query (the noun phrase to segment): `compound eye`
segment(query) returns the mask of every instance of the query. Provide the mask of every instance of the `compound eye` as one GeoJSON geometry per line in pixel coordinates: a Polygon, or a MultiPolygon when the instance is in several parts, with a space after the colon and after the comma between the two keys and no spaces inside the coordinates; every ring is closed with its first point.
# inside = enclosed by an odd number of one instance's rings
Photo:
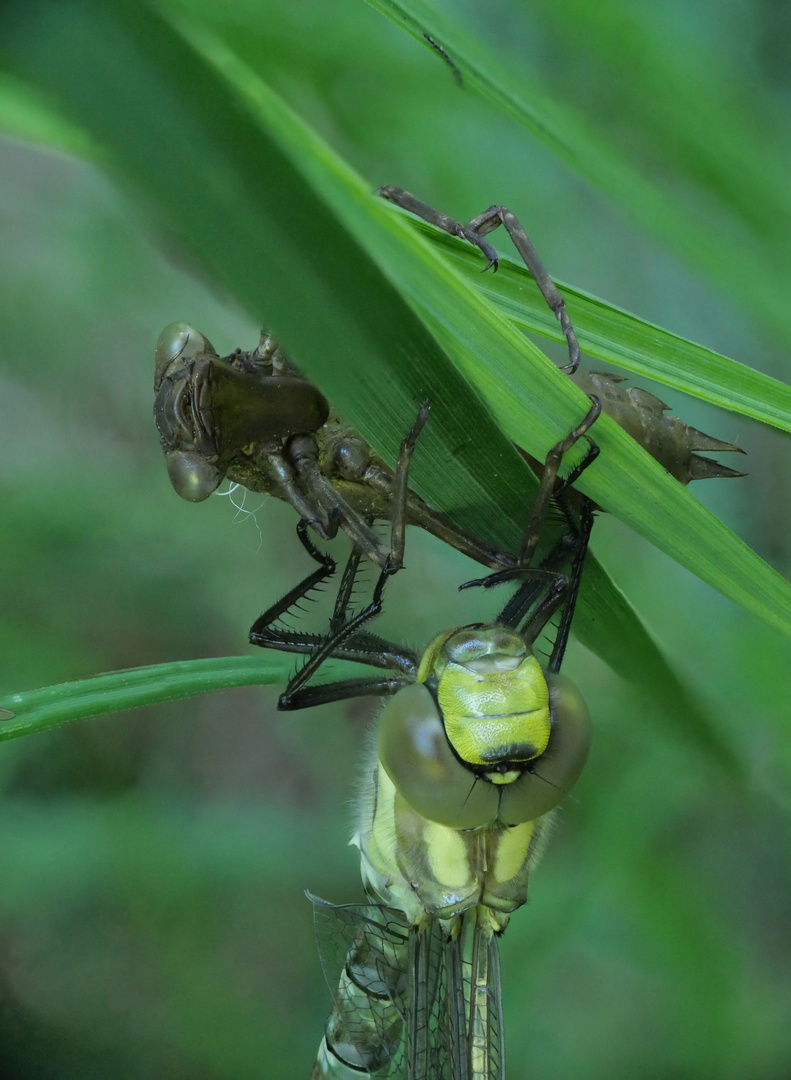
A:
{"type": "Polygon", "coordinates": [[[158,390],[170,367],[176,362],[182,362],[200,354],[217,355],[216,351],[204,335],[185,322],[172,322],[160,333],[155,350],[155,380],[154,389],[158,390]]]}
{"type": "Polygon", "coordinates": [[[177,494],[186,500],[195,503],[205,500],[212,494],[222,481],[225,474],[197,453],[185,451],[172,451],[166,454],[166,466],[173,487],[177,494]]]}
{"type": "Polygon", "coordinates": [[[467,627],[457,632],[447,639],[445,646],[445,652],[450,663],[459,665],[473,672],[481,673],[516,670],[528,654],[528,648],[522,636],[508,628],[497,626],[483,627],[467,627]]]}
{"type": "Polygon", "coordinates": [[[589,753],[591,741],[591,731],[589,714],[580,694],[568,680],[559,675],[547,674],[551,721],[551,730],[546,750],[531,763],[531,768],[511,784],[503,785],[500,818],[505,824],[514,825],[534,820],[560,804],[579,778],[589,753]]]}
{"type": "Polygon", "coordinates": [[[451,750],[436,703],[425,685],[417,683],[404,687],[385,704],[379,720],[378,731],[379,760],[398,791],[410,806],[424,818],[455,829],[474,829],[492,822],[498,817],[499,791],[495,786],[479,779],[459,762],[451,750]]]}

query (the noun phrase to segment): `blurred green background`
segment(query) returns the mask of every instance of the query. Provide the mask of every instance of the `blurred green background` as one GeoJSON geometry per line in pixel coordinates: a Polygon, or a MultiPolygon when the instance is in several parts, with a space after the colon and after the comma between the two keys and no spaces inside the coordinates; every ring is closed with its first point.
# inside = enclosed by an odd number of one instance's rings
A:
{"type": "MultiPolygon", "coordinates": [[[[5,1079],[236,1080],[307,1076],[331,1000],[319,969],[305,887],[338,903],[360,898],[359,871],[348,847],[359,747],[373,710],[371,702],[278,716],[275,689],[236,691],[87,722],[0,746],[0,1076],[5,1079]]],[[[585,693],[596,725],[592,758],[502,946],[510,1078],[786,1078],[791,1070],[791,774],[788,643],[722,599],[614,520],[600,519],[593,547],[744,765],[743,780],[728,777],[665,721],[661,701],[647,701],[584,650],[573,645],[564,668],[585,693]]],[[[447,66],[360,0],[228,1],[222,7],[186,0],[180,8],[208,20],[371,184],[398,183],[462,220],[498,201],[518,212],[552,274],[788,382],[782,327],[788,309],[777,252],[788,222],[779,215],[772,251],[767,240],[765,305],[740,303],[740,259],[761,252],[758,216],[773,212],[728,187],[742,160],[768,175],[788,164],[791,79],[787,7],[770,0],[646,6],[518,3],[446,4],[444,9],[555,100],[577,110],[592,139],[605,134],[638,171],[711,227],[713,245],[731,244],[728,265],[652,237],[640,224],[640,207],[607,199],[516,124],[455,82],[447,66]],[[719,211],[728,201],[755,229],[751,241],[719,211]]],[[[170,488],[151,415],[154,342],[162,325],[181,318],[199,327],[222,353],[257,341],[256,324],[179,263],[167,234],[155,231],[92,164],[8,136],[0,141],[0,424],[4,460],[0,693],[165,660],[243,653],[252,620],[309,566],[295,542],[293,511],[248,495],[241,512],[227,496],[188,506],[170,488]]],[[[780,434],[652,386],[688,422],[748,450],[748,480],[697,485],[694,492],[782,573],[790,570],[788,443],[780,434]]],[[[429,537],[409,535],[406,572],[394,581],[380,630],[420,647],[443,626],[482,617],[479,597],[454,590],[478,569],[429,537]]]]}

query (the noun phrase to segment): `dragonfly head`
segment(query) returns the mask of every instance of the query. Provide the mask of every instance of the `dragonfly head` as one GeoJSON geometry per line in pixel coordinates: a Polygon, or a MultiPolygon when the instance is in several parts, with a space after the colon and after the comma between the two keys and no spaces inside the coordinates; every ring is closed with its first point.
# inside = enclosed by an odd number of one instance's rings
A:
{"type": "Polygon", "coordinates": [[[216,446],[212,434],[202,422],[201,399],[205,394],[212,361],[218,358],[216,351],[206,337],[186,323],[175,322],[167,326],[159,336],[155,352],[155,388],[157,392],[154,409],[155,420],[165,454],[168,474],[174,489],[184,499],[191,502],[203,501],[218,487],[224,476],[224,470],[218,468],[216,446]]]}
{"type": "Polygon", "coordinates": [[[494,822],[516,824],[533,820],[557,806],[579,777],[590,747],[590,718],[579,694],[566,679],[544,673],[524,636],[502,626],[470,626],[446,632],[432,642],[421,663],[417,683],[403,688],[384,706],[379,725],[379,757],[382,765],[405,800],[423,817],[457,829],[477,828],[494,822]]]}

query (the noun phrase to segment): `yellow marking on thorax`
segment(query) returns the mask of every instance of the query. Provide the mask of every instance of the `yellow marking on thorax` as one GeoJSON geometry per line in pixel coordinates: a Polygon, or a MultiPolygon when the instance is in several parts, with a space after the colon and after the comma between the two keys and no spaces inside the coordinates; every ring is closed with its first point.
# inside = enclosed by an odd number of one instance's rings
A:
{"type": "Polygon", "coordinates": [[[535,829],[536,821],[530,821],[503,830],[499,837],[494,862],[489,867],[489,873],[497,883],[508,883],[519,874],[526,860],[535,829]]]}
{"type": "Polygon", "coordinates": [[[423,832],[429,866],[436,881],[448,889],[463,890],[472,883],[473,877],[469,861],[468,849],[458,831],[434,822],[426,821],[423,832]]]}

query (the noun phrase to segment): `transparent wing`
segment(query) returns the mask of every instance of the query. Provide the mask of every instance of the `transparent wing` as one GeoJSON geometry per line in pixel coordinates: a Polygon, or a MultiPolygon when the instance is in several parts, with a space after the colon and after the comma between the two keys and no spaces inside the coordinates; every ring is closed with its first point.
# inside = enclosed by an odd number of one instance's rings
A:
{"type": "Polygon", "coordinates": [[[308,894],[313,904],[317,938],[323,968],[334,1002],[312,1080],[332,1080],[352,1074],[386,1080],[505,1080],[502,1034],[502,1000],[497,936],[484,908],[473,909],[454,921],[447,931],[437,919],[422,927],[410,927],[402,912],[379,905],[335,905],[308,894]]]}
{"type": "MultiPolygon", "coordinates": [[[[469,982],[464,984],[469,986],[469,1026],[467,1036],[469,1064],[469,1080],[504,1080],[505,1075],[501,978],[500,971],[498,938],[488,916],[489,910],[480,908],[468,914],[474,917],[465,923],[465,937],[470,937],[469,982]]],[[[465,941],[465,955],[469,945],[465,941]]]]}
{"type": "Polygon", "coordinates": [[[434,1029],[427,1080],[505,1080],[501,984],[497,936],[485,908],[477,908],[465,913],[439,944],[444,954],[437,967],[438,975],[431,1025],[434,1029]]]}
{"type": "Polygon", "coordinates": [[[314,906],[314,921],[322,966],[334,1001],[312,1077],[317,1080],[348,1076],[351,1072],[380,1080],[407,1077],[404,1048],[410,930],[403,913],[380,905],[335,905],[307,893],[314,906]]]}
{"type": "Polygon", "coordinates": [[[444,937],[440,923],[436,920],[424,927],[413,927],[410,933],[408,949],[408,996],[406,1014],[406,1064],[405,1077],[410,1080],[456,1080],[451,1060],[452,1049],[443,1023],[447,998],[447,972],[445,966],[444,937]]]}

